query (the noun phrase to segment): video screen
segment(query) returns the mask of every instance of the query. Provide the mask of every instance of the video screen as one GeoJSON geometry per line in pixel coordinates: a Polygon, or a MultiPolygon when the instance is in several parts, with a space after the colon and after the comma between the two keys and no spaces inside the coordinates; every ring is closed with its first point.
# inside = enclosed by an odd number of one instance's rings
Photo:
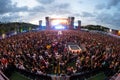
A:
{"type": "Polygon", "coordinates": [[[67,26],[68,24],[68,20],[66,19],[54,19],[52,20],[51,21],[51,26],[60,25],[62,25],[67,26]]]}

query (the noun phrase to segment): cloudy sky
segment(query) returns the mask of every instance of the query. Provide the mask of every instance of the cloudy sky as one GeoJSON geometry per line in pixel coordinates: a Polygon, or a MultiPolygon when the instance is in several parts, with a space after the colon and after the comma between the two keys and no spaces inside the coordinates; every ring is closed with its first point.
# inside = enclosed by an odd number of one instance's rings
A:
{"type": "Polygon", "coordinates": [[[0,0],[0,21],[2,22],[6,22],[10,21],[11,22],[29,22],[37,25],[39,20],[43,20],[43,24],[44,26],[45,19],[43,19],[47,16],[52,17],[66,17],[66,18],[70,16],[74,16],[75,18],[75,22],[76,24],[78,19],[82,21],[82,25],[86,25],[90,24],[101,25],[106,26],[113,29],[119,29],[120,31],[120,0],[0,0]]]}

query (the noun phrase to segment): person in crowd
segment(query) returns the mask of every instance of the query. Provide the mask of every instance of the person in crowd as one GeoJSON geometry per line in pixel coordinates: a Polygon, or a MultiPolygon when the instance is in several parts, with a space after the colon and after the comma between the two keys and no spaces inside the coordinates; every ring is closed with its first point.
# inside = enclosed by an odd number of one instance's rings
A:
{"type": "Polygon", "coordinates": [[[108,68],[112,70],[112,74],[113,73],[117,72],[120,68],[120,43],[120,39],[105,34],[86,31],[76,31],[72,30],[64,31],[60,32],[63,34],[59,35],[58,34],[57,35],[58,31],[51,31],[28,32],[23,34],[16,35],[0,40],[0,61],[1,65],[5,68],[7,68],[7,65],[14,63],[14,64],[17,68],[22,69],[27,71],[32,72],[36,74],[43,74],[50,73],[48,74],[57,73],[55,74],[59,73],[59,74],[63,72],[67,74],[73,74],[84,71],[89,71],[94,69],[103,68],[108,69],[108,68]],[[69,42],[73,42],[79,45],[80,46],[84,49],[81,53],[77,55],[77,57],[73,59],[72,56],[73,53],[68,51],[67,47],[67,43],[69,42]],[[73,65],[72,66],[70,65],[73,61],[73,65]],[[83,46],[80,45],[85,45],[83,46]]]}

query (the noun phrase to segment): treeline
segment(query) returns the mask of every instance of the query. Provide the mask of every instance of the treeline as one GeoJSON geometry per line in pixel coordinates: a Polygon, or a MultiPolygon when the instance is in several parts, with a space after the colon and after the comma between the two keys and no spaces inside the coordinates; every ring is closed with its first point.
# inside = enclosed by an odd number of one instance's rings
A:
{"type": "Polygon", "coordinates": [[[88,26],[83,26],[81,27],[89,30],[94,30],[103,31],[107,32],[109,29],[109,28],[99,25],[86,25],[88,26]]]}
{"type": "Polygon", "coordinates": [[[15,22],[11,23],[0,23],[0,34],[7,33],[15,31],[20,32],[26,30],[27,30],[27,31],[38,27],[39,26],[28,23],[20,22],[22,23],[18,22],[15,22]]]}
{"type": "MultiPolygon", "coordinates": [[[[34,29],[38,27],[38,25],[34,25],[29,23],[20,22],[22,23],[18,22],[6,23],[1,23],[0,21],[0,35],[4,33],[15,32],[13,31],[21,32],[25,30],[28,31],[34,29]]],[[[105,32],[109,31],[109,28],[99,25],[88,25],[86,26],[81,26],[81,28],[88,29],[88,30],[92,30],[105,31],[105,32]]]]}

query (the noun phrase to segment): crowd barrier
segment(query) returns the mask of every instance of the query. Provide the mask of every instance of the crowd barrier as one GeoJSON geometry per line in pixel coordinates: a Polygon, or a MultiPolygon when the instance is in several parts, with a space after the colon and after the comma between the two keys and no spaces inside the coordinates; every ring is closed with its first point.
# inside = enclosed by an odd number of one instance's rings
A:
{"type": "Polygon", "coordinates": [[[16,68],[14,67],[16,66],[10,66],[12,67],[8,67],[5,71],[4,69],[4,74],[9,78],[14,71],[16,71],[25,76],[28,78],[32,79],[33,80],[84,80],[89,78],[101,72],[105,72],[104,73],[106,77],[109,76],[113,75],[115,73],[111,72],[113,71],[107,68],[101,68],[93,69],[88,71],[84,71],[69,75],[58,75],[44,74],[39,74],[33,73],[29,71],[16,68]]]}
{"type": "Polygon", "coordinates": [[[16,68],[15,72],[16,71],[29,78],[35,80],[52,80],[51,76],[50,76],[46,74],[37,74],[24,70],[19,69],[16,68]]]}
{"type": "Polygon", "coordinates": [[[90,77],[95,75],[103,71],[101,70],[103,69],[96,69],[88,71],[87,71],[74,74],[70,76],[70,80],[84,80],[90,78],[90,77]]]}

